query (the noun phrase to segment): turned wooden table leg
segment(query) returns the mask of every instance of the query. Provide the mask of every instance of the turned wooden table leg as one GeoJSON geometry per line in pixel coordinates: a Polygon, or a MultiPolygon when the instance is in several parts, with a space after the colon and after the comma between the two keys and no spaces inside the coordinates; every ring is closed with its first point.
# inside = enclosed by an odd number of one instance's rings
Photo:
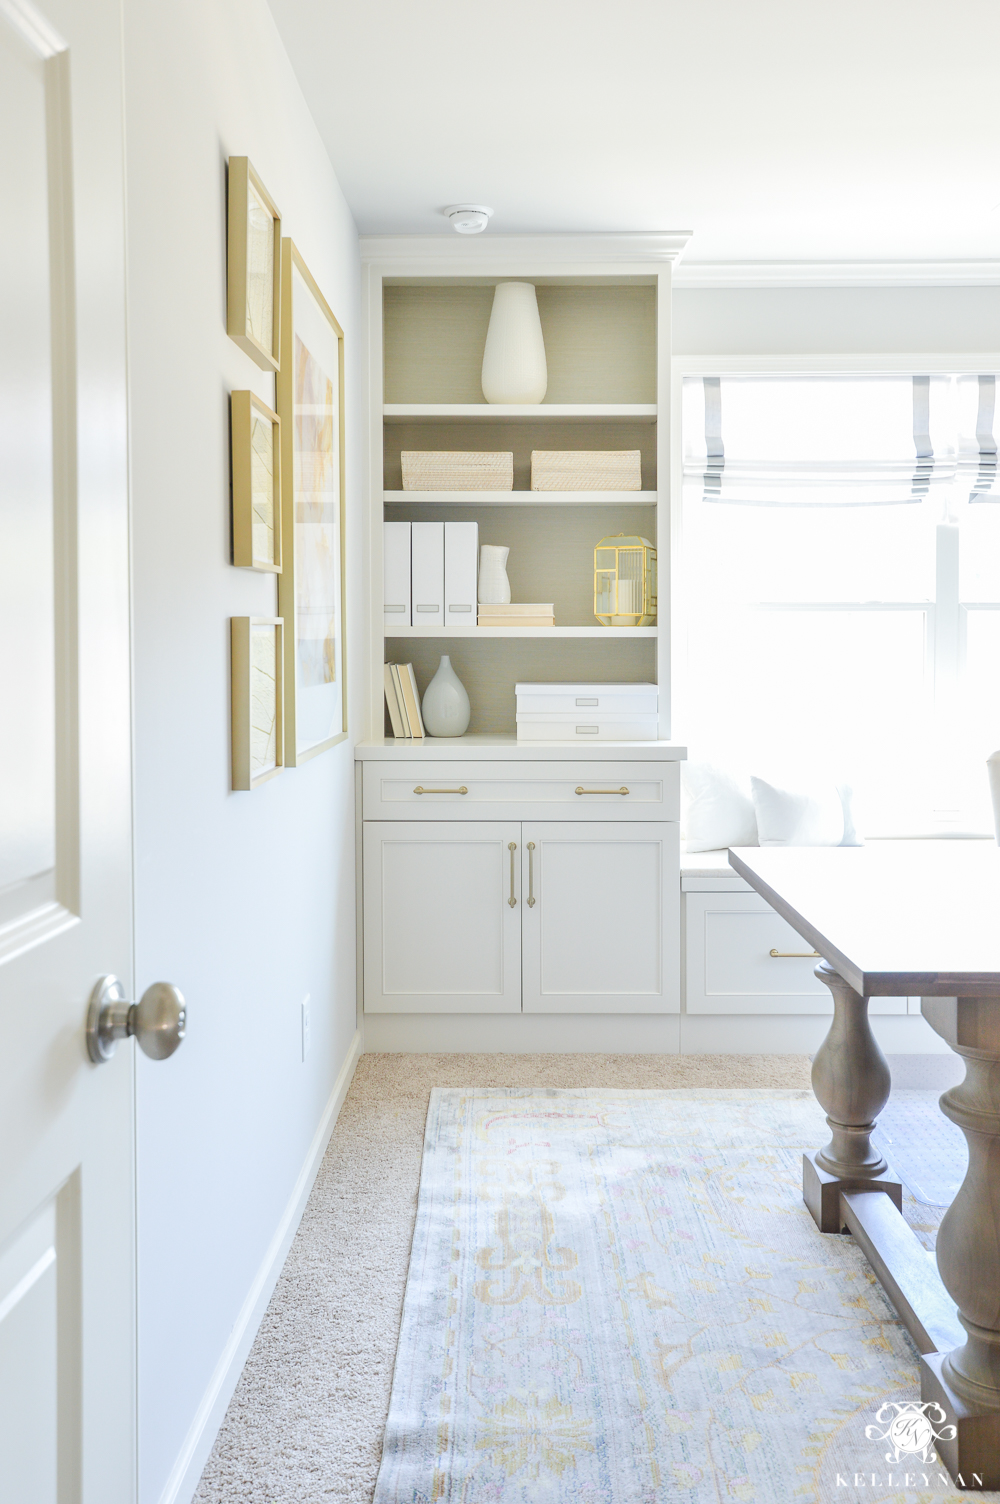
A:
{"type": "Polygon", "coordinates": [[[823,1149],[803,1155],[803,1199],[822,1232],[846,1231],[841,1213],[840,1192],[855,1190],[885,1191],[901,1209],[903,1187],[892,1178],[885,1160],[871,1143],[871,1134],[890,1093],[889,1067],[870,1029],[867,999],[861,996],[833,969],[824,962],[815,968],[815,974],[832,992],[835,1011],[831,1028],[813,1062],[812,1085],[817,1099],[826,1112],[832,1139],[823,1149]]]}
{"type": "Polygon", "coordinates": [[[992,998],[925,998],[921,1009],[930,1024],[966,1062],[966,1080],[941,1096],[941,1110],[965,1132],[970,1162],[965,1180],[942,1222],[936,1243],[937,1261],[942,1281],[958,1308],[958,1317],[968,1336],[964,1344],[947,1353],[927,1354],[921,1361],[922,1399],[942,1404],[957,1435],[936,1442],[940,1455],[960,1487],[1000,1489],[1000,997],[992,998]]]}

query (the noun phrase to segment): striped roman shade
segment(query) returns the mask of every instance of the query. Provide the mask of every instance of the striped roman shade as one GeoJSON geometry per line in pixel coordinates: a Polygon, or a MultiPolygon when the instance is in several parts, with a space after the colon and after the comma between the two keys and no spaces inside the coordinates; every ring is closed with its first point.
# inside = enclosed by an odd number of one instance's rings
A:
{"type": "Polygon", "coordinates": [[[963,493],[967,489],[969,502],[1000,502],[1000,485],[998,481],[997,450],[996,375],[965,375],[957,377],[958,460],[959,480],[963,493]]]}
{"type": "MultiPolygon", "coordinates": [[[[934,489],[956,483],[959,456],[955,417],[955,378],[948,375],[826,375],[697,375],[684,378],[684,481],[703,501],[765,506],[861,506],[919,503],[934,489]]],[[[989,451],[982,419],[973,419],[968,447],[970,475],[975,471],[976,483],[996,485],[996,455],[990,407],[989,451]]],[[[985,410],[985,388],[977,387],[977,413],[985,410]]],[[[962,378],[960,382],[994,382],[994,378],[962,378]]],[[[965,399],[971,413],[972,393],[965,399]]]]}

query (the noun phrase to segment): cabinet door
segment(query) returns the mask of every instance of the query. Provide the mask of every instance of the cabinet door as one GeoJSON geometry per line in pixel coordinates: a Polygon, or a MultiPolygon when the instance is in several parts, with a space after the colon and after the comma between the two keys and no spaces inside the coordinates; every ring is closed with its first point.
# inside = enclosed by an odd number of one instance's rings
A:
{"type": "Polygon", "coordinates": [[[521,826],[515,822],[443,822],[374,821],[363,823],[365,1011],[383,1013],[520,1012],[520,962],[521,940],[520,865],[521,826]]]}
{"type": "Polygon", "coordinates": [[[523,823],[521,829],[523,985],[524,1012],[573,1013],[673,1013],[679,1011],[679,830],[675,822],[523,823]]]}

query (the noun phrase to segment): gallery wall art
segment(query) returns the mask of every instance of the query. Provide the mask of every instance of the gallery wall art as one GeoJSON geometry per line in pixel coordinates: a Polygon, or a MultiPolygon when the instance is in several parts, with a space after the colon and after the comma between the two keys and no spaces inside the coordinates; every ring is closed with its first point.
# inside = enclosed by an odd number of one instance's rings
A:
{"type": "Polygon", "coordinates": [[[280,489],[280,420],[275,412],[250,391],[234,391],[231,395],[231,443],[233,534],[233,563],[238,566],[276,573],[281,573],[280,489]]]}
{"type": "Polygon", "coordinates": [[[280,212],[247,157],[229,157],[227,316],[227,332],[264,371],[279,370],[281,343],[280,307],[282,234],[280,212]]]}
{"type": "Polygon", "coordinates": [[[344,581],[344,366],[343,331],[293,242],[286,238],[282,247],[282,295],[283,361],[276,379],[277,409],[281,422],[282,571],[278,579],[278,609],[286,625],[284,651],[284,693],[287,765],[293,766],[333,746],[347,735],[344,581]]]}
{"type": "Polygon", "coordinates": [[[234,790],[250,790],[280,773],[284,764],[282,677],[283,622],[280,618],[252,617],[233,617],[231,622],[232,718],[232,786],[234,790]]]}

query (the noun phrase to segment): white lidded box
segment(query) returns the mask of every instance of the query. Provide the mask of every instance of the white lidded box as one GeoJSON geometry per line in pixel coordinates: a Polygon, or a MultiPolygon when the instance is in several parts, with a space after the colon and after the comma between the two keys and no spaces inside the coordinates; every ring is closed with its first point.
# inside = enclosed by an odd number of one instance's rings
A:
{"type": "Polygon", "coordinates": [[[656,740],[658,733],[658,692],[655,683],[519,683],[515,685],[517,740],[574,742],[599,741],[637,741],[656,740]]]}

